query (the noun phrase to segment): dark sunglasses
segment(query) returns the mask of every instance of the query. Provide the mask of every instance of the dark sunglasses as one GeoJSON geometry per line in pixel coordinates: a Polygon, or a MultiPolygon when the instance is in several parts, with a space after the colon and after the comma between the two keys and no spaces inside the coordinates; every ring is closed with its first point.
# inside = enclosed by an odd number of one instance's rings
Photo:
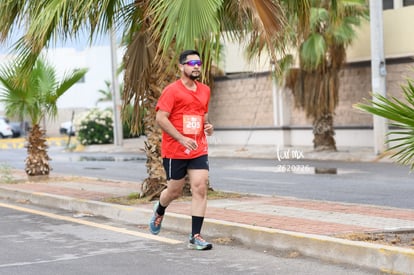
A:
{"type": "Polygon", "coordinates": [[[202,61],[200,60],[189,60],[189,61],[182,63],[188,65],[194,67],[192,66],[198,65],[196,66],[200,66],[202,65],[202,61]]]}

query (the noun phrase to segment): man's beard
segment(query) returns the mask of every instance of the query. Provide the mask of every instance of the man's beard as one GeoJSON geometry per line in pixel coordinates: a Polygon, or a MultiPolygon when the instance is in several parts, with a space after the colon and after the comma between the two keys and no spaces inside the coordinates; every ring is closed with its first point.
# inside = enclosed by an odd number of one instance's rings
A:
{"type": "Polygon", "coordinates": [[[193,79],[193,81],[198,79],[199,78],[199,74],[198,76],[195,76],[191,74],[189,77],[192,81],[193,79]]]}
{"type": "Polygon", "coordinates": [[[200,74],[196,75],[193,75],[193,73],[189,74],[188,74],[184,72],[184,73],[189,79],[193,80],[193,81],[198,79],[200,76],[200,74]]]}

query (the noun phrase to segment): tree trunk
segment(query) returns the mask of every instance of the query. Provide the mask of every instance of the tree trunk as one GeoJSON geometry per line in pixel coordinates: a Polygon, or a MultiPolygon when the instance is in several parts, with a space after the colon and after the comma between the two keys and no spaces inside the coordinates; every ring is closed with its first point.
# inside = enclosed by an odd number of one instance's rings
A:
{"type": "Polygon", "coordinates": [[[142,196],[152,200],[160,195],[161,191],[166,187],[166,178],[165,171],[163,167],[161,153],[161,131],[157,124],[156,126],[155,115],[155,107],[153,110],[149,110],[146,117],[145,122],[145,133],[147,137],[147,141],[145,143],[145,150],[147,158],[146,165],[148,177],[144,180],[142,188],[142,196]]]}
{"type": "Polygon", "coordinates": [[[147,158],[146,165],[148,177],[144,180],[142,188],[142,197],[146,197],[150,200],[152,200],[160,195],[161,191],[166,187],[166,177],[164,168],[162,163],[161,146],[162,132],[156,122],[156,113],[155,109],[158,99],[161,94],[162,90],[156,78],[152,77],[149,91],[145,101],[146,116],[144,118],[144,129],[147,140],[145,143],[145,150],[147,158]]]}
{"type": "Polygon", "coordinates": [[[25,171],[28,176],[48,176],[50,172],[49,161],[50,159],[47,153],[47,147],[48,149],[47,141],[45,137],[45,131],[40,129],[40,127],[38,124],[34,124],[29,134],[28,139],[27,149],[28,155],[25,161],[25,171]]]}
{"type": "Polygon", "coordinates": [[[333,118],[332,114],[325,114],[318,118],[316,118],[313,124],[313,130],[314,138],[313,142],[315,151],[337,151],[336,144],[334,137],[335,133],[333,127],[333,118]]]}

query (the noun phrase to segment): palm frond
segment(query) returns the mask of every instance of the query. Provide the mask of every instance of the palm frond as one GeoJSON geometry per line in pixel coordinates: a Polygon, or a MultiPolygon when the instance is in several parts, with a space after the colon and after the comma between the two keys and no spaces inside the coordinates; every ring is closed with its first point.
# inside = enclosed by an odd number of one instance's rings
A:
{"type": "Polygon", "coordinates": [[[55,101],[59,98],[71,87],[84,77],[88,71],[88,68],[81,68],[75,70],[71,72],[66,72],[63,76],[63,77],[59,84],[58,83],[56,89],[55,94],[55,101]]]}
{"type": "Polygon", "coordinates": [[[248,57],[251,61],[255,56],[260,57],[261,53],[266,51],[270,56],[271,60],[275,61],[279,58],[280,54],[285,52],[286,42],[290,37],[286,35],[287,21],[286,15],[283,8],[279,2],[269,0],[261,1],[246,0],[244,1],[240,1],[240,5],[238,13],[244,15],[243,17],[239,17],[240,19],[238,29],[241,30],[245,30],[245,32],[235,32],[240,35],[237,41],[243,41],[247,39],[247,52],[250,53],[248,57]]]}
{"type": "Polygon", "coordinates": [[[150,30],[153,40],[159,41],[160,48],[160,52],[166,53],[172,44],[178,53],[185,49],[195,48],[196,41],[211,39],[211,34],[219,33],[219,21],[217,15],[222,2],[221,0],[207,0],[201,1],[179,0],[172,4],[167,0],[162,0],[158,1],[151,1],[148,16],[152,18],[153,20],[150,30]]]}
{"type": "Polygon", "coordinates": [[[298,23],[297,33],[299,37],[306,37],[309,31],[309,21],[311,10],[311,0],[283,0],[284,4],[286,7],[287,12],[291,17],[295,17],[298,23]]]}
{"type": "Polygon", "coordinates": [[[327,48],[326,42],[324,38],[321,34],[317,33],[312,33],[308,38],[302,45],[300,53],[302,66],[304,70],[311,70],[316,68],[324,62],[327,48]]]}
{"type": "Polygon", "coordinates": [[[0,29],[0,41],[3,42],[8,38],[16,34],[22,26],[24,19],[26,13],[27,15],[27,5],[25,0],[14,0],[16,1],[9,0],[5,0],[0,2],[0,26],[2,26],[0,29]]]}
{"type": "Polygon", "coordinates": [[[387,141],[388,144],[393,144],[387,151],[397,151],[392,156],[398,162],[405,165],[409,165],[412,171],[414,168],[414,106],[413,102],[414,92],[414,87],[412,84],[412,80],[407,79],[407,85],[402,86],[405,102],[394,97],[389,99],[379,94],[373,94],[373,100],[365,100],[365,103],[359,103],[354,105],[354,108],[382,117],[388,119],[390,125],[403,129],[404,130],[392,130],[386,135],[390,138],[387,141]]]}

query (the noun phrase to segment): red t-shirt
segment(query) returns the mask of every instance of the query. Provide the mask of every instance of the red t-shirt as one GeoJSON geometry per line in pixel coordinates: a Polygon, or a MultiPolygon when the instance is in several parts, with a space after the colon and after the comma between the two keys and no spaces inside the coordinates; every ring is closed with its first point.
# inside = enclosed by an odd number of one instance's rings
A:
{"type": "Polygon", "coordinates": [[[204,131],[204,117],[208,110],[208,106],[210,98],[210,88],[206,85],[199,82],[195,82],[197,87],[196,91],[188,90],[179,79],[165,88],[157,103],[156,111],[161,110],[170,113],[169,119],[175,128],[182,134],[195,140],[198,145],[198,149],[190,151],[169,135],[163,131],[162,138],[161,154],[163,158],[187,159],[199,157],[208,153],[208,147],[206,137],[204,131]]]}

